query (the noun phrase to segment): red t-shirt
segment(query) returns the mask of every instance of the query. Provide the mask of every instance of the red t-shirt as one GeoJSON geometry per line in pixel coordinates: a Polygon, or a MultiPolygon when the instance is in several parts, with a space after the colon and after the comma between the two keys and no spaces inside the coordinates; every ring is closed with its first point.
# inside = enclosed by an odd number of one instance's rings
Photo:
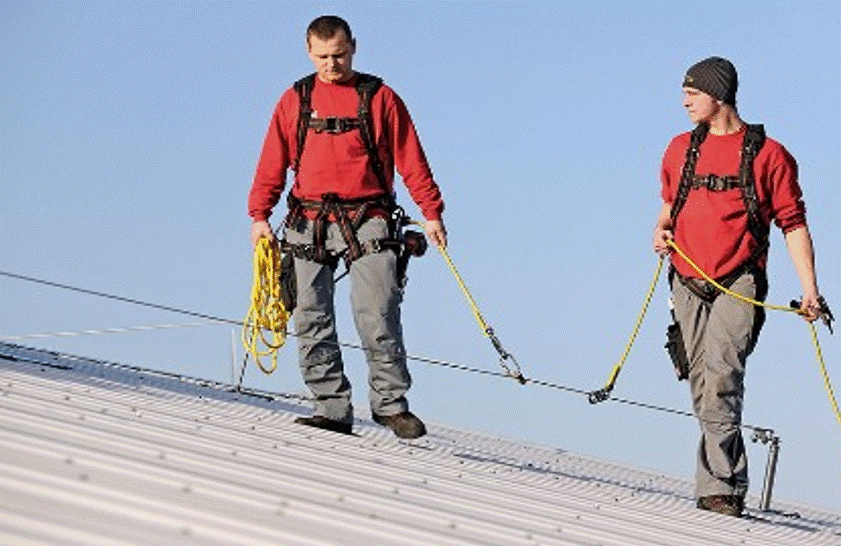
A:
{"type": "MultiPolygon", "coordinates": [[[[725,276],[741,265],[758,246],[750,233],[741,188],[719,191],[702,188],[691,190],[673,229],[676,244],[702,269],[713,278],[725,276]]],[[[781,144],[767,137],[754,162],[755,184],[761,219],[769,226],[772,219],[784,233],[806,225],[805,208],[797,178],[797,163],[781,144]]],[[[739,132],[727,135],[708,134],[700,148],[695,175],[738,176],[741,147],[745,133],[744,129],[739,132]]],[[[662,187],[661,195],[665,203],[674,203],[690,139],[690,132],[675,136],[664,153],[661,175],[662,187]]],[[[693,277],[701,276],[678,255],[672,255],[672,263],[682,275],[693,277]]]]}
{"type": "MultiPolygon", "coordinates": [[[[345,199],[372,197],[393,191],[394,168],[400,174],[411,196],[427,219],[440,219],[444,206],[440,191],[433,178],[413,123],[403,102],[391,88],[383,84],[372,98],[371,109],[375,137],[389,188],[384,188],[372,169],[363,139],[357,129],[338,134],[309,130],[292,191],[300,199],[319,200],[323,194],[334,193],[345,199]]],[[[276,205],[285,186],[286,171],[297,157],[297,126],[299,106],[298,94],[291,87],[282,96],[271,119],[248,200],[249,214],[254,220],[266,220],[271,214],[271,209],[276,205]]],[[[355,87],[356,77],[341,83],[327,83],[316,77],[311,99],[313,118],[340,117],[356,118],[359,98],[355,87]]]]}

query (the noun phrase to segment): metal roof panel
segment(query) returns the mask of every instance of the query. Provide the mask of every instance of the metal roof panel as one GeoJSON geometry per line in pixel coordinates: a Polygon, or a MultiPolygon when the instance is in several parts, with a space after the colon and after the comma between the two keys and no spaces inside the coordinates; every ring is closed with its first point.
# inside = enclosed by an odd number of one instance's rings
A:
{"type": "Polygon", "coordinates": [[[0,454],[0,541],[8,545],[51,544],[72,546],[169,544],[249,545],[560,545],[649,546],[683,544],[702,545],[841,545],[841,515],[793,505],[777,505],[778,512],[749,511],[749,518],[735,519],[694,509],[691,482],[543,446],[536,446],[432,423],[427,436],[413,441],[399,440],[367,419],[357,419],[353,437],[296,425],[293,418],[310,412],[307,402],[294,396],[252,391],[238,392],[228,385],[9,344],[0,343],[0,454]]]}

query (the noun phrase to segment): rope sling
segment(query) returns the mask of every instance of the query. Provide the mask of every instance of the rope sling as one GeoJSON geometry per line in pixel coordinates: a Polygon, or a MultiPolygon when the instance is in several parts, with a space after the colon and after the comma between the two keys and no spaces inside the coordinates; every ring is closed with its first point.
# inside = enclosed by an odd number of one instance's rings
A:
{"type": "MultiPolygon", "coordinates": [[[[519,364],[515,358],[503,348],[493,329],[484,319],[475,301],[447,251],[443,245],[436,245],[468,302],[475,318],[484,335],[490,339],[494,348],[500,356],[499,365],[505,371],[506,375],[516,380],[521,384],[525,385],[527,380],[523,375],[519,364]],[[506,366],[507,359],[511,361],[512,367],[506,366]]],[[[412,223],[421,227],[426,227],[421,223],[413,220],[412,223]]]]}
{"type": "MultiPolygon", "coordinates": [[[[589,393],[589,401],[594,404],[608,399],[637,335],[642,321],[646,313],[662,269],[664,258],[660,257],[653,279],[638,319],[627,344],[618,362],[610,373],[608,380],[603,388],[589,393]]],[[[808,315],[806,311],[794,306],[775,305],[761,302],[737,293],[723,286],[705,272],[692,260],[685,253],[672,239],[666,243],[700,275],[708,282],[724,294],[750,304],[763,307],[770,310],[794,313],[803,316],[808,315]]],[[[837,403],[822,352],[816,329],[813,323],[808,322],[819,368],[832,409],[841,427],[841,412],[837,403]]],[[[822,311],[822,318],[831,331],[830,322],[832,318],[827,309],[822,311]]]]}

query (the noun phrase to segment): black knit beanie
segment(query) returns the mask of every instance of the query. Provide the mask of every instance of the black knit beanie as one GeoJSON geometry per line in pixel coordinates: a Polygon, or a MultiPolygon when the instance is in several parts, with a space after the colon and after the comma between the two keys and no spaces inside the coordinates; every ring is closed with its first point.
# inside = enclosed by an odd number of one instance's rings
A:
{"type": "Polygon", "coordinates": [[[735,105],[738,80],[736,69],[729,60],[719,57],[710,57],[695,64],[688,69],[683,81],[683,87],[694,88],[728,104],[735,105]]]}

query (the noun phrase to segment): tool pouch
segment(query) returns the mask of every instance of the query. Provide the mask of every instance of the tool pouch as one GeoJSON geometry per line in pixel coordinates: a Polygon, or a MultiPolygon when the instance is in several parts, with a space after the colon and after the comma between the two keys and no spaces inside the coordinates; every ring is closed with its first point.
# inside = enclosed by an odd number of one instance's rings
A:
{"type": "Polygon", "coordinates": [[[281,300],[286,311],[291,314],[294,310],[297,302],[297,285],[294,264],[294,255],[290,252],[285,252],[281,258],[279,279],[281,300]]]}
{"type": "Polygon", "coordinates": [[[678,381],[687,379],[689,374],[689,364],[684,345],[680,326],[676,321],[668,326],[667,331],[667,340],[665,347],[673,363],[678,381]]]}
{"type": "Polygon", "coordinates": [[[424,234],[413,230],[406,230],[403,234],[403,240],[402,251],[398,254],[396,272],[398,283],[401,288],[405,287],[407,280],[406,274],[409,260],[412,257],[420,257],[424,255],[427,249],[428,245],[424,234]]]}

